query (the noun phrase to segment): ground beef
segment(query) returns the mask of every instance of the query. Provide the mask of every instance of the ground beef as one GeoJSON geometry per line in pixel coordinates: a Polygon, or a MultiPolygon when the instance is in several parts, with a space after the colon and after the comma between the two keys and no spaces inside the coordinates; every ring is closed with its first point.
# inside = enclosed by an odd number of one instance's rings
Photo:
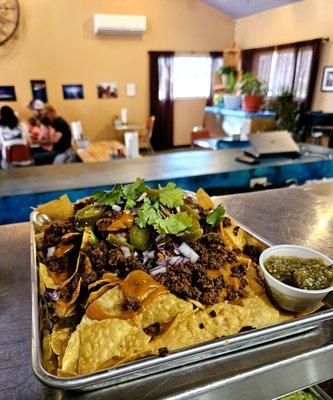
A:
{"type": "Polygon", "coordinates": [[[233,230],[234,237],[235,236],[239,235],[238,234],[238,232],[240,228],[239,226],[235,226],[233,230]]]}
{"type": "Polygon", "coordinates": [[[230,218],[225,216],[223,219],[222,225],[224,226],[222,227],[229,227],[231,225],[231,221],[230,218]]]}
{"type": "Polygon", "coordinates": [[[242,264],[234,266],[231,268],[232,276],[236,277],[241,278],[246,274],[247,266],[242,264]]]}
{"type": "Polygon", "coordinates": [[[158,351],[160,356],[162,357],[166,357],[168,355],[169,351],[167,347],[162,347],[164,348],[159,348],[158,351]]]}
{"type": "Polygon", "coordinates": [[[237,256],[236,252],[226,246],[221,235],[217,233],[212,232],[205,235],[201,238],[195,241],[193,246],[195,252],[199,254],[200,258],[200,263],[210,269],[220,269],[224,267],[226,263],[232,263],[237,261],[237,256]]]}
{"type": "MultiPolygon", "coordinates": [[[[96,225],[98,229],[102,232],[108,231],[108,229],[113,222],[116,218],[115,216],[109,217],[105,217],[105,215],[102,216],[104,217],[97,221],[96,225]]],[[[106,213],[109,214],[110,212],[106,213]]]]}
{"type": "Polygon", "coordinates": [[[209,315],[212,317],[216,317],[217,315],[217,314],[215,310],[211,310],[213,311],[210,311],[209,315]]]}
{"type": "Polygon", "coordinates": [[[204,329],[205,327],[203,323],[200,323],[199,326],[200,329],[204,329]]]}
{"type": "Polygon", "coordinates": [[[222,277],[214,279],[210,278],[205,268],[200,264],[192,264],[187,263],[176,266],[168,266],[166,273],[157,275],[156,278],[159,282],[165,286],[173,293],[179,297],[186,300],[196,300],[205,305],[210,305],[218,302],[220,298],[220,294],[222,289],[225,285],[222,277]]]}
{"type": "Polygon", "coordinates": [[[61,241],[61,237],[65,234],[73,230],[74,230],[74,219],[71,218],[64,221],[55,221],[51,222],[49,226],[45,229],[43,237],[43,248],[45,249],[56,245],[61,241]]]}
{"type": "Polygon", "coordinates": [[[97,272],[85,265],[83,268],[81,273],[82,283],[83,286],[87,286],[92,283],[96,281],[98,279],[98,275],[97,272]]]}
{"type": "Polygon", "coordinates": [[[106,268],[108,264],[108,256],[109,250],[108,246],[106,242],[102,241],[101,243],[97,245],[92,247],[92,249],[88,252],[88,256],[92,264],[95,271],[102,273],[106,268]]]}
{"type": "Polygon", "coordinates": [[[134,311],[136,312],[140,310],[141,309],[141,305],[140,301],[134,298],[130,297],[126,297],[125,304],[124,302],[123,309],[126,311],[134,311]]]}
{"type": "Polygon", "coordinates": [[[251,260],[258,264],[259,260],[259,257],[262,251],[259,247],[251,245],[246,244],[244,247],[243,251],[244,253],[245,254],[251,258],[251,260]]]}
{"type": "Polygon", "coordinates": [[[160,325],[157,321],[156,323],[149,326],[143,329],[146,334],[153,337],[159,334],[160,330],[160,325]]]}
{"type": "Polygon", "coordinates": [[[84,199],[83,200],[79,202],[74,204],[74,211],[75,213],[79,210],[89,205],[94,203],[94,199],[91,197],[84,199]]]}
{"type": "Polygon", "coordinates": [[[69,270],[70,268],[67,255],[66,257],[58,258],[52,257],[47,260],[47,266],[50,271],[55,272],[58,274],[69,270]]]}

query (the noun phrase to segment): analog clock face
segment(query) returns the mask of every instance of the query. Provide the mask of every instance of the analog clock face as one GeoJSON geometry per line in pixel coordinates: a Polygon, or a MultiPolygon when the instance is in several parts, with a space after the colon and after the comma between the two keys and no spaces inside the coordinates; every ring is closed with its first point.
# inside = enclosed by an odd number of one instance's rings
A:
{"type": "Polygon", "coordinates": [[[19,5],[17,0],[0,0],[0,45],[7,41],[14,33],[18,25],[19,21],[19,5]]]}

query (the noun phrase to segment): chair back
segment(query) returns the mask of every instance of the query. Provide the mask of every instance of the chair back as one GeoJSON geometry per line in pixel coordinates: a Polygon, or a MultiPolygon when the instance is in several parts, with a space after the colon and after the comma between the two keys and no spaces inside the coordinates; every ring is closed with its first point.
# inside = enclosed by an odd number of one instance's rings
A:
{"type": "Polygon", "coordinates": [[[30,148],[28,145],[20,144],[16,144],[9,146],[6,150],[6,161],[11,164],[22,163],[32,163],[32,157],[30,148]]]}
{"type": "Polygon", "coordinates": [[[147,133],[148,139],[150,142],[152,135],[155,122],[155,116],[153,115],[149,117],[147,121],[147,133]]]}

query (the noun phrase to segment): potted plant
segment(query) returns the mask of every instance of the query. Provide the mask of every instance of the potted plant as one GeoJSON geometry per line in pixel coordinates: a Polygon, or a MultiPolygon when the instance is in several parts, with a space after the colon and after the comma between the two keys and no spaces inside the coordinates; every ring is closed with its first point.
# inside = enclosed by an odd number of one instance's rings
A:
{"type": "Polygon", "coordinates": [[[295,121],[297,113],[297,108],[294,102],[293,97],[293,93],[291,90],[285,89],[277,96],[272,105],[272,110],[277,112],[278,119],[277,122],[277,130],[286,130],[290,132],[294,132],[295,128],[295,121]]]}
{"type": "Polygon", "coordinates": [[[247,112],[258,112],[262,104],[266,91],[264,87],[262,82],[252,73],[245,73],[240,81],[241,92],[243,96],[242,101],[242,109],[247,112]]]}
{"type": "Polygon", "coordinates": [[[235,67],[228,66],[224,66],[219,69],[218,73],[221,75],[222,85],[225,92],[223,96],[224,102],[224,107],[227,109],[234,109],[232,110],[240,109],[241,105],[241,96],[239,96],[237,92],[238,88],[238,73],[235,67]]]}

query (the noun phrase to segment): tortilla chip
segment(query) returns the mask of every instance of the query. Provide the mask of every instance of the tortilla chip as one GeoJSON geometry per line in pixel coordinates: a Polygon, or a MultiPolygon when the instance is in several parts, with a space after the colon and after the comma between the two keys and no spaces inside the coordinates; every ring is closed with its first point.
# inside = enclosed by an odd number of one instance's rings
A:
{"type": "Polygon", "coordinates": [[[202,208],[206,211],[210,210],[214,208],[214,204],[210,196],[201,188],[199,188],[196,194],[196,197],[199,204],[202,208]]]}
{"type": "Polygon", "coordinates": [[[72,333],[70,337],[62,359],[62,363],[61,374],[59,375],[59,370],[57,375],[62,376],[68,376],[72,375],[77,374],[78,363],[80,351],[80,330],[82,326],[90,324],[94,322],[88,318],[88,317],[84,315],[80,323],[76,328],[76,330],[72,333]]]}
{"type": "Polygon", "coordinates": [[[60,287],[54,281],[52,277],[51,277],[47,268],[43,263],[39,263],[39,269],[38,267],[39,277],[39,289],[40,295],[43,295],[45,291],[45,288],[57,290],[60,287]]]}
{"type": "Polygon", "coordinates": [[[50,373],[55,373],[57,366],[57,360],[51,346],[51,335],[46,330],[42,335],[42,347],[43,361],[43,365],[46,371],[50,373]]]}
{"type": "Polygon", "coordinates": [[[276,307],[272,305],[266,296],[261,296],[255,295],[255,296],[242,299],[245,309],[249,310],[249,314],[244,322],[245,326],[250,326],[254,328],[260,328],[279,322],[280,314],[276,307]]]}
{"type": "Polygon", "coordinates": [[[60,366],[61,368],[62,360],[63,356],[69,340],[72,332],[72,328],[68,327],[64,328],[58,329],[53,329],[51,336],[51,346],[53,351],[58,357],[58,366],[60,366]]]}
{"type": "Polygon", "coordinates": [[[109,320],[96,321],[92,324],[82,326],[80,330],[80,340],[81,344],[78,367],[78,374],[84,374],[94,371],[102,364],[115,357],[122,358],[144,351],[150,341],[150,337],[144,333],[142,329],[134,326],[123,320],[115,319],[107,319],[109,320]]]}
{"type": "Polygon", "coordinates": [[[67,195],[63,195],[57,199],[56,199],[44,204],[37,207],[37,211],[42,214],[46,214],[50,218],[56,220],[64,220],[74,216],[74,207],[67,195]]]}
{"type": "Polygon", "coordinates": [[[53,307],[56,313],[59,317],[63,317],[67,314],[69,309],[72,308],[80,293],[82,278],[80,278],[78,284],[73,293],[71,299],[67,302],[62,299],[61,299],[57,301],[53,304],[53,307]]]}
{"type": "Polygon", "coordinates": [[[244,322],[249,316],[249,312],[246,308],[222,302],[202,310],[194,310],[190,313],[178,315],[167,331],[153,340],[153,344],[155,352],[160,348],[167,347],[170,351],[193,345],[214,339],[219,337],[226,336],[238,333],[240,329],[244,326],[244,322]],[[216,316],[214,317],[210,314],[214,309],[216,316]]]}
{"type": "Polygon", "coordinates": [[[86,315],[90,318],[96,320],[101,320],[114,317],[118,317],[122,315],[123,311],[123,306],[125,298],[121,289],[118,285],[104,294],[92,303],[89,306],[86,311],[86,315]]]}
{"type": "Polygon", "coordinates": [[[138,326],[145,328],[155,323],[163,324],[168,323],[174,320],[177,316],[179,314],[187,313],[192,311],[193,307],[192,303],[185,301],[170,293],[168,294],[163,294],[157,297],[148,304],[143,307],[142,311],[137,314],[134,318],[134,323],[138,326]]]}
{"type": "Polygon", "coordinates": [[[227,239],[227,241],[232,247],[236,247],[242,251],[246,243],[246,237],[244,232],[236,223],[233,219],[229,217],[230,219],[230,225],[226,227],[222,224],[220,225],[221,229],[221,232],[224,239],[227,239]]]}

